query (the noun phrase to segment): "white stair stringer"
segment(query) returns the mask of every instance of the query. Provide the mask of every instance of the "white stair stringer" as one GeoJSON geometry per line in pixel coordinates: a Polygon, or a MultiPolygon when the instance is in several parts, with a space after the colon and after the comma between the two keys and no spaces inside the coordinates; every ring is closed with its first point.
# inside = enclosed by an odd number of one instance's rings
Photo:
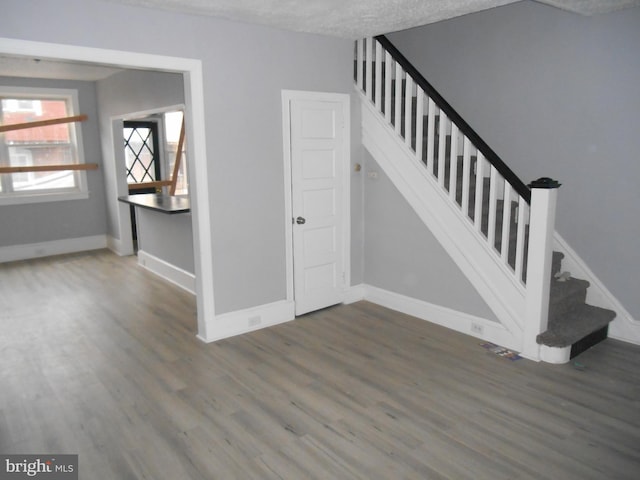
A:
{"type": "MultiPolygon", "coordinates": [[[[438,184],[437,180],[425,167],[403,140],[377,111],[371,102],[356,88],[361,100],[362,130],[363,144],[424,223],[430,230],[497,317],[504,329],[493,329],[493,338],[484,339],[520,352],[523,345],[526,287],[517,280],[513,272],[500,261],[499,253],[490,251],[486,239],[474,227],[471,220],[464,217],[458,206],[438,184]]],[[[461,330],[452,325],[453,330],[461,330]]]]}

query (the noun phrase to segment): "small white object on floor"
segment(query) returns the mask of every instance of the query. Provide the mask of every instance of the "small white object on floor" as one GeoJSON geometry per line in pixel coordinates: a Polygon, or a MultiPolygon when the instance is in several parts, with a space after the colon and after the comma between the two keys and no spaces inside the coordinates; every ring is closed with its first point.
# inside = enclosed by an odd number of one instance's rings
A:
{"type": "Polygon", "coordinates": [[[564,282],[570,279],[572,277],[571,276],[570,272],[559,272],[554,275],[554,277],[555,279],[560,282],[564,282]]]}

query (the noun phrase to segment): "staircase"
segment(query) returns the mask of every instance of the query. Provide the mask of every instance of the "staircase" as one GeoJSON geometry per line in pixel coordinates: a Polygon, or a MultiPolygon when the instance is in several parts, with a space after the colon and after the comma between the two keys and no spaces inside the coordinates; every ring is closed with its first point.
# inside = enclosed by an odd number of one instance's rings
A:
{"type": "Polygon", "coordinates": [[[616,314],[611,310],[590,305],[586,303],[587,290],[589,286],[589,281],[573,278],[561,271],[561,262],[565,255],[560,252],[554,252],[551,282],[548,327],[546,331],[538,335],[536,340],[540,344],[563,352],[562,357],[569,360],[607,337],[609,323],[615,318],[616,314]]]}
{"type": "Polygon", "coordinates": [[[614,312],[585,304],[588,282],[561,273],[562,252],[552,252],[552,242],[556,184],[544,185],[554,210],[550,212],[534,211],[538,204],[532,204],[532,192],[488,146],[384,36],[356,42],[355,80],[362,102],[363,143],[495,313],[502,328],[490,330],[487,340],[518,351],[535,360],[563,363],[606,337],[608,324],[615,316],[614,312]],[[532,218],[545,220],[535,228],[543,236],[530,234],[532,218]],[[532,238],[542,238],[545,245],[529,244],[532,238]]]}

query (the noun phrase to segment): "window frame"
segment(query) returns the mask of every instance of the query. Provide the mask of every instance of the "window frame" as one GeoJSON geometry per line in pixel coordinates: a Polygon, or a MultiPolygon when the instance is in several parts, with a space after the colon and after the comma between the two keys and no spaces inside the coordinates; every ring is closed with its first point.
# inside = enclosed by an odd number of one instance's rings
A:
{"type": "MultiPolygon", "coordinates": [[[[85,199],[89,198],[86,170],[74,170],[73,174],[75,178],[75,187],[52,189],[39,189],[19,191],[4,191],[4,186],[11,181],[4,178],[12,174],[0,174],[0,181],[3,187],[0,193],[0,205],[13,205],[85,199]]],[[[80,111],[79,106],[78,93],[77,89],[27,87],[4,85],[0,85],[0,97],[22,99],[37,99],[66,100],[68,109],[67,116],[78,115],[80,111]]],[[[85,164],[85,158],[81,122],[69,122],[69,129],[71,140],[71,147],[75,157],[75,164],[85,164]]],[[[2,137],[0,141],[0,158],[9,159],[9,147],[2,137]]]]}

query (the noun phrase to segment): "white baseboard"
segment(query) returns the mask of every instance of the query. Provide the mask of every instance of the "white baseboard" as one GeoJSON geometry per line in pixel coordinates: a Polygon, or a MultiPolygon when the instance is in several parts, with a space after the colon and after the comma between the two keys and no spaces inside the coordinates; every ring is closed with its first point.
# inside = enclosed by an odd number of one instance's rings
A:
{"type": "MultiPolygon", "coordinates": [[[[346,292],[344,304],[349,304],[364,300],[446,327],[519,352],[521,348],[521,340],[515,339],[504,326],[496,322],[399,294],[366,284],[353,286],[346,292]]],[[[208,343],[290,321],[295,318],[295,302],[287,300],[218,315],[209,324],[207,330],[213,334],[206,338],[198,334],[198,338],[204,342],[208,343]]]]}
{"type": "Polygon", "coordinates": [[[216,315],[214,320],[208,325],[207,331],[211,333],[208,338],[204,338],[200,335],[196,336],[202,341],[208,343],[260,329],[291,321],[295,318],[295,306],[294,302],[284,300],[242,310],[216,315]]]}
{"type": "Polygon", "coordinates": [[[365,299],[366,293],[366,285],[362,284],[351,286],[345,293],[345,298],[343,304],[349,304],[354,303],[365,299]]]}
{"type": "Polygon", "coordinates": [[[107,239],[106,235],[97,235],[95,236],[79,237],[52,241],[0,247],[0,263],[44,257],[63,254],[102,249],[107,247],[107,239]]]}
{"type": "Polygon", "coordinates": [[[564,257],[562,261],[562,270],[570,272],[573,277],[586,280],[591,284],[587,290],[587,303],[596,306],[612,310],[616,312],[616,317],[609,327],[608,337],[639,345],[640,345],[640,322],[634,319],[632,316],[589,268],[579,255],[575,252],[563,238],[556,232],[554,237],[555,243],[555,249],[563,253],[564,257]]]}
{"type": "Polygon", "coordinates": [[[195,275],[165,261],[140,249],[137,254],[138,258],[138,264],[146,269],[189,292],[195,295],[195,275]]]}
{"type": "Polygon", "coordinates": [[[133,255],[135,252],[131,249],[125,248],[122,241],[108,234],[107,239],[107,248],[116,254],[120,256],[126,256],[133,255]]]}
{"type": "Polygon", "coordinates": [[[402,313],[410,315],[495,344],[517,351],[522,351],[522,340],[514,337],[504,326],[499,323],[469,314],[461,312],[393,292],[369,285],[362,285],[357,287],[364,289],[364,300],[383,306],[402,313]]]}

